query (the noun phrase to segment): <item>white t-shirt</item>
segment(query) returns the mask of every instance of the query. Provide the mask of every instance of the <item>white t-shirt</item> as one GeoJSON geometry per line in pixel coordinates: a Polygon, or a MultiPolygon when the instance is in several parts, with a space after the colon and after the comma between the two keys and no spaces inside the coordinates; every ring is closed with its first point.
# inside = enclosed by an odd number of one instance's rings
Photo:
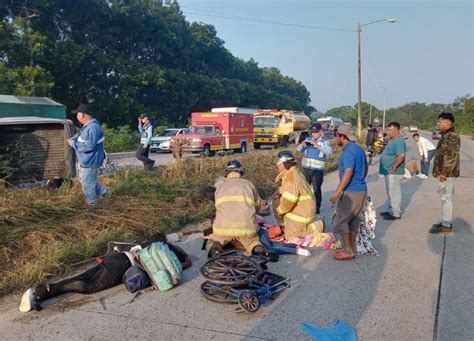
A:
{"type": "Polygon", "coordinates": [[[420,156],[424,156],[426,159],[428,156],[428,151],[435,150],[436,148],[432,142],[427,139],[423,137],[419,136],[419,140],[417,143],[419,150],[420,156]]]}

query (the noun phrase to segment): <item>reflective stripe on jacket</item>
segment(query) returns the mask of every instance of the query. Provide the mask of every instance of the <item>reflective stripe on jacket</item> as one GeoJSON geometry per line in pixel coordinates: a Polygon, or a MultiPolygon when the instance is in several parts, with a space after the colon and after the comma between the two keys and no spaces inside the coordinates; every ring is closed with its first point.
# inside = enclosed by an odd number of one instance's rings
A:
{"type": "Polygon", "coordinates": [[[249,237],[257,234],[258,226],[256,218],[256,210],[260,207],[261,201],[256,188],[252,182],[241,178],[239,172],[232,172],[225,178],[215,183],[216,188],[215,197],[216,216],[213,226],[213,234],[218,236],[239,237],[249,237]]]}
{"type": "Polygon", "coordinates": [[[153,128],[150,122],[148,120],[143,126],[141,122],[140,122],[138,127],[140,134],[140,144],[146,144],[150,145],[153,135],[153,128]]]}
{"type": "Polygon", "coordinates": [[[324,137],[322,137],[315,141],[317,143],[317,147],[309,146],[303,146],[301,145],[297,147],[297,151],[304,153],[304,156],[302,160],[302,167],[314,170],[324,171],[325,167],[326,158],[332,154],[332,151],[329,140],[324,137]]]}
{"type": "Polygon", "coordinates": [[[308,226],[313,220],[316,213],[316,204],[313,189],[309,186],[304,177],[298,169],[296,165],[287,170],[281,172],[277,178],[277,182],[281,179],[282,183],[280,190],[281,197],[279,206],[276,209],[277,214],[284,217],[285,233],[285,238],[290,239],[293,237],[300,237],[304,238],[310,232],[308,226]]]}

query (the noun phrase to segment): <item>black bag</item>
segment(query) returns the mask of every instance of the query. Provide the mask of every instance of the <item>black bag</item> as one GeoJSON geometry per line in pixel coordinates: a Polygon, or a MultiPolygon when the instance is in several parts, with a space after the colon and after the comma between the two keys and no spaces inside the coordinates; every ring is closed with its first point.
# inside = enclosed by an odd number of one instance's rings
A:
{"type": "Polygon", "coordinates": [[[140,290],[147,288],[152,284],[148,275],[141,267],[137,265],[132,265],[124,274],[122,280],[123,283],[129,292],[133,293],[140,290]]]}

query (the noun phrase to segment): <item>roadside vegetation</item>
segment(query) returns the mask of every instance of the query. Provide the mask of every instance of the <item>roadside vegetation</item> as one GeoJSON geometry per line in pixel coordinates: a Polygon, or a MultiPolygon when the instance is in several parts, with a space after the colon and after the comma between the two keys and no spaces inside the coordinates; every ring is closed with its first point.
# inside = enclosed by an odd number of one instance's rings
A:
{"type": "MultiPolygon", "coordinates": [[[[0,256],[2,260],[0,264],[0,296],[23,289],[28,286],[68,270],[73,264],[99,256],[105,253],[107,242],[111,240],[121,241],[145,239],[157,232],[169,233],[183,228],[185,224],[201,221],[209,217],[213,209],[213,205],[200,197],[199,190],[205,186],[212,185],[221,174],[226,163],[231,158],[241,158],[245,167],[245,177],[253,181],[256,185],[262,197],[269,197],[278,187],[274,181],[277,171],[274,163],[278,150],[263,150],[258,152],[224,157],[201,158],[195,161],[180,161],[172,165],[157,168],[150,172],[134,169],[125,169],[100,179],[114,190],[112,199],[108,206],[92,211],[86,209],[80,185],[76,181],[71,187],[65,186],[58,189],[41,188],[25,190],[0,190],[0,256]]],[[[328,160],[328,172],[337,168],[337,153],[328,160]]]]}

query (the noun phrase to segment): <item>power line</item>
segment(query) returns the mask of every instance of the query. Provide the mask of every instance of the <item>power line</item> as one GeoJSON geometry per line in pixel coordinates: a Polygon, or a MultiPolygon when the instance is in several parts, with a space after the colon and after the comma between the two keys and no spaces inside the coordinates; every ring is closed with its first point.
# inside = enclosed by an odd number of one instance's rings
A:
{"type": "Polygon", "coordinates": [[[356,32],[356,30],[350,29],[337,28],[318,26],[305,25],[289,23],[270,20],[266,20],[257,18],[254,18],[225,13],[191,7],[185,6],[180,6],[183,8],[187,8],[198,12],[185,12],[188,14],[192,14],[200,16],[211,17],[226,19],[242,21],[259,23],[264,24],[269,24],[299,28],[318,30],[332,31],[349,32],[356,32]],[[198,13],[203,12],[205,13],[198,13]]]}

